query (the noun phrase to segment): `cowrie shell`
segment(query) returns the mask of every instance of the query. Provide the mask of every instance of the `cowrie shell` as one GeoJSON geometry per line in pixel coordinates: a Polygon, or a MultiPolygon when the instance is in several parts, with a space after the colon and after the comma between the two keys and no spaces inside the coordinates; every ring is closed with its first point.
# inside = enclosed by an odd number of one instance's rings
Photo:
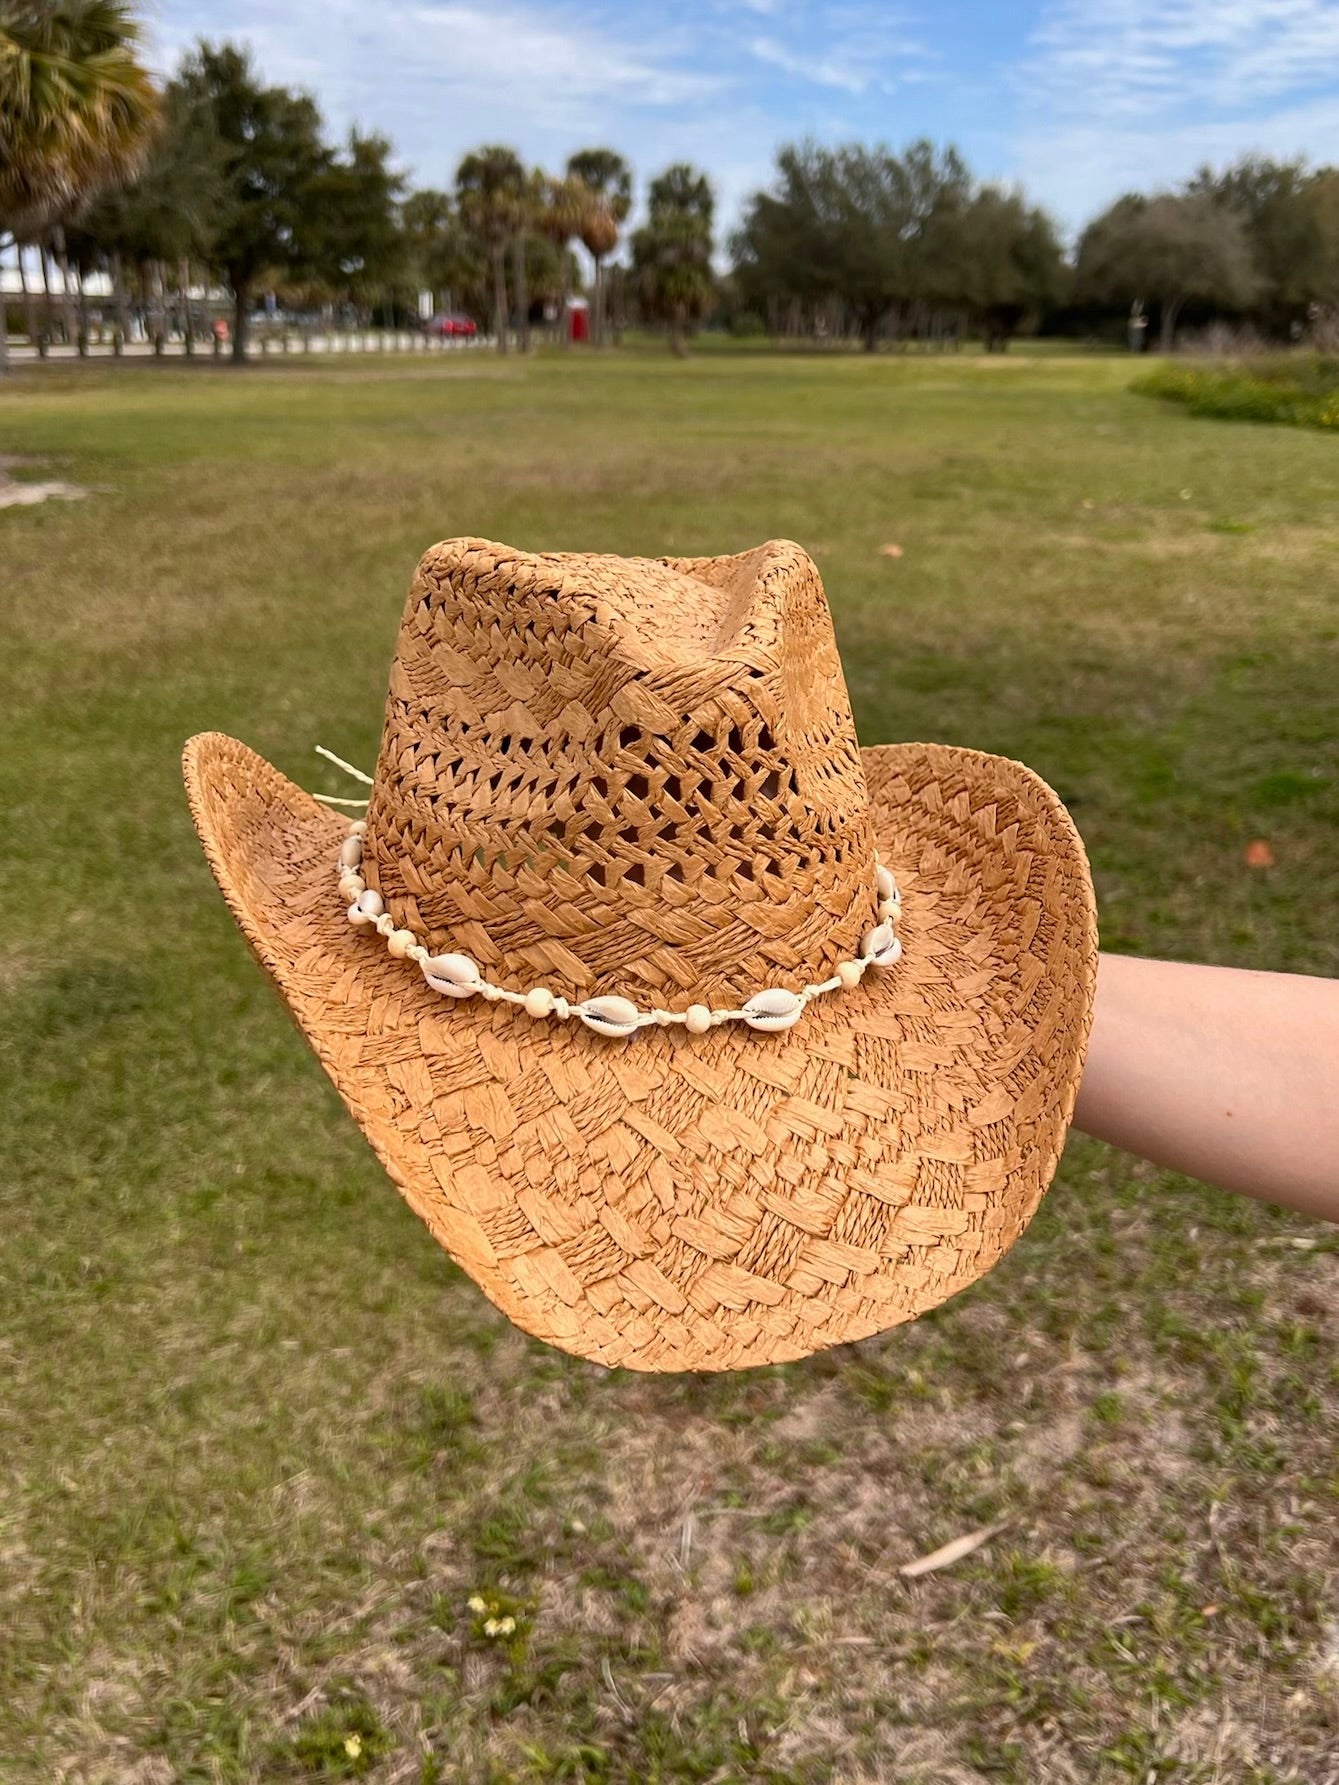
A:
{"type": "Polygon", "coordinates": [[[365,889],[358,897],[356,902],[360,910],[369,918],[374,920],[383,914],[385,908],[382,896],[373,889],[365,889]]]}
{"type": "Polygon", "coordinates": [[[614,995],[589,1000],[575,1008],[575,1012],[587,1026],[596,1032],[610,1037],[627,1037],[638,1028],[638,1007],[628,999],[614,995]]]}
{"type": "Polygon", "coordinates": [[[460,954],[448,954],[428,957],[421,965],[425,977],[434,990],[455,997],[467,997],[480,988],[480,977],[476,964],[470,958],[460,954]]]}
{"type": "Polygon", "coordinates": [[[861,956],[877,966],[887,966],[892,964],[901,956],[901,947],[890,923],[885,922],[879,925],[863,938],[861,944],[861,956]]]}
{"type": "Polygon", "coordinates": [[[746,1022],[755,1029],[765,1031],[781,1031],[793,1026],[803,1013],[804,1001],[797,993],[780,988],[769,988],[749,999],[742,1008],[746,1022]]]}
{"type": "Polygon", "coordinates": [[[881,864],[876,867],[875,879],[878,897],[880,901],[897,900],[897,895],[896,885],[891,872],[881,864]]]}

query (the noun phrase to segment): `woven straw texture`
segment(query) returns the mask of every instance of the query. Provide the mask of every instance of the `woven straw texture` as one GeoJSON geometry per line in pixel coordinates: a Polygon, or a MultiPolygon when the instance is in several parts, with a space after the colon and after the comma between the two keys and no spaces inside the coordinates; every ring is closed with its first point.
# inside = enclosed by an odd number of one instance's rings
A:
{"type": "Polygon", "coordinates": [[[370,931],[349,926],[334,882],[346,822],[235,740],[207,733],[186,746],[186,789],[207,856],[235,918],[391,1176],[439,1241],[509,1317],[535,1336],[605,1364],[657,1370],[737,1368],[789,1359],[911,1319],[984,1274],[1023,1231],[1051,1178],[1073,1110],[1091,1013],[1098,947],[1091,884],[1081,842],[1055,793],[1020,763],[936,744],[858,749],[823,589],[802,548],[780,540],[733,558],[658,560],[525,553],[475,538],[438,545],[419,565],[398,638],[361,870],[393,916],[432,949],[468,952],[489,979],[521,992],[539,984],[572,998],[616,991],[644,1006],[735,1005],[769,984],[796,988],[827,977],[875,922],[874,849],[902,889],[903,960],[809,1006],[794,1029],[767,1036],[733,1023],[699,1036],[653,1027],[624,1043],[478,999],[444,1000],[370,931]]]}

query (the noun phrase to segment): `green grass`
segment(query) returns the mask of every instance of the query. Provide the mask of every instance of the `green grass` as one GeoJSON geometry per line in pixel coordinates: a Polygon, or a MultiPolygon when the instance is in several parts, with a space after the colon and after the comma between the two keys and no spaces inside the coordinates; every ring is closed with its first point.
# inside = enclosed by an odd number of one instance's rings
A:
{"type": "Polygon", "coordinates": [[[609,1375],[521,1338],[447,1260],[396,1196],[247,954],[210,882],[184,808],[177,752],[194,729],[230,729],[313,788],[333,787],[313,743],[371,762],[401,599],[419,551],[449,533],[626,553],[729,552],[784,534],[813,552],[828,587],[862,737],[965,741],[1033,763],[1067,797],[1093,858],[1108,948],[1337,973],[1339,443],[1319,432],[1217,426],[1131,396],[1122,358],[701,354],[678,366],[662,351],[496,362],[36,369],[0,388],[0,450],[42,458],[95,492],[86,502],[0,511],[0,809],[6,813],[0,970],[5,1136],[0,1317],[0,1778],[10,1781],[533,1780],[1320,1781],[1339,1763],[1336,1603],[1337,1252],[1323,1230],[1165,1175],[1075,1136],[1043,1210],[1008,1260],[974,1289],[912,1327],[799,1364],[722,1379],[609,1375]],[[898,1565],[984,1523],[1004,1529],[956,1568],[908,1582],[898,1565]],[[1276,867],[1243,866],[1251,839],[1269,841],[1276,867]],[[490,1636],[472,1596],[516,1621],[490,1636]]]}
{"type": "Polygon", "coordinates": [[[1194,415],[1236,421],[1248,421],[1339,430],[1339,359],[1315,354],[1300,353],[1253,357],[1238,363],[1193,364],[1182,361],[1158,364],[1135,386],[1142,392],[1184,405],[1194,415]]]}

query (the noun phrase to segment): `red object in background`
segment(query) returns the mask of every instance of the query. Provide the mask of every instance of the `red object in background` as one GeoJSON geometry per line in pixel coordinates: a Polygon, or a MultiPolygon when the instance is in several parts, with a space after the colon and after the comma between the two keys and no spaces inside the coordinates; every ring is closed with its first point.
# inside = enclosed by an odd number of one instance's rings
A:
{"type": "Polygon", "coordinates": [[[226,343],[230,336],[229,324],[222,317],[214,320],[211,326],[213,338],[221,343],[226,343]]]}
{"type": "Polygon", "coordinates": [[[569,307],[568,316],[569,340],[573,342],[587,342],[589,338],[589,308],[583,304],[569,307]]]}
{"type": "Polygon", "coordinates": [[[474,320],[462,313],[436,315],[424,324],[425,332],[430,335],[444,337],[460,337],[471,338],[477,334],[477,327],[474,320]]]}

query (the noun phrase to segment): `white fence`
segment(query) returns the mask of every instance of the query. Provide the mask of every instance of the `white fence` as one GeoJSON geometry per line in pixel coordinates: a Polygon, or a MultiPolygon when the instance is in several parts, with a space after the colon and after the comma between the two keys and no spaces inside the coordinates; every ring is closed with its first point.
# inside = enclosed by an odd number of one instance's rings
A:
{"type": "MultiPolygon", "coordinates": [[[[409,330],[306,331],[295,327],[285,330],[261,324],[248,335],[247,358],[254,359],[310,354],[451,353],[496,346],[492,336],[440,338],[409,330]]],[[[178,337],[165,341],[162,354],[156,356],[152,342],[134,341],[123,344],[120,357],[139,359],[192,357],[202,361],[225,361],[232,357],[232,342],[217,343],[208,335],[195,340],[193,355],[188,356],[185,343],[178,337]]],[[[109,329],[100,340],[95,329],[83,357],[74,343],[50,343],[45,356],[50,361],[69,361],[84,358],[102,360],[117,357],[109,329]]],[[[22,336],[11,336],[8,343],[11,362],[35,362],[43,355],[22,336]]]]}

